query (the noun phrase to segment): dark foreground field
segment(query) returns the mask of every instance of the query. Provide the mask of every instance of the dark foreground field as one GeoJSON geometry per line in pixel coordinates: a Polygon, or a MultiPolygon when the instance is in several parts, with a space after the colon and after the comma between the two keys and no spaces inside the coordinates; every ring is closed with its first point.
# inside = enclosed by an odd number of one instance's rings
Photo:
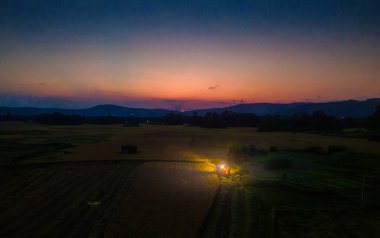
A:
{"type": "Polygon", "coordinates": [[[1,173],[1,179],[0,208],[1,212],[0,221],[0,237],[102,237],[109,222],[110,215],[116,210],[117,202],[121,199],[120,194],[127,188],[138,162],[87,162],[85,163],[69,163],[34,165],[27,165],[11,168],[2,168],[1,173]]]}
{"type": "Polygon", "coordinates": [[[380,212],[378,202],[380,198],[380,151],[378,143],[356,138],[337,137],[300,133],[261,133],[252,128],[220,129],[206,129],[182,126],[144,126],[133,128],[125,128],[120,125],[110,126],[44,126],[27,123],[5,123],[0,125],[0,237],[333,237],[377,237],[380,232],[380,212]],[[246,162],[234,163],[232,178],[219,180],[213,172],[213,161],[233,159],[231,147],[243,151],[246,162]],[[133,144],[138,146],[139,153],[127,155],[120,153],[121,144],[133,144]]]}

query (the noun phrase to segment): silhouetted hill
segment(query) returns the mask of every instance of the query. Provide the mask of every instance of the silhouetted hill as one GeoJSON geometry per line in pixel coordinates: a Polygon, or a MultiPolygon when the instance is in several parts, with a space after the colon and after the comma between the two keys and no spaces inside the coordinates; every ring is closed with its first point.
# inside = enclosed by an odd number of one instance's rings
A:
{"type": "Polygon", "coordinates": [[[163,109],[154,109],[134,108],[130,108],[114,105],[98,105],[93,107],[84,109],[71,109],[49,108],[21,107],[0,107],[0,115],[5,115],[8,111],[13,115],[27,116],[31,116],[43,114],[48,114],[56,112],[59,112],[63,114],[74,115],[91,116],[104,116],[108,115],[124,117],[134,116],[139,117],[161,117],[165,115],[171,110],[163,109]]]}
{"type": "Polygon", "coordinates": [[[306,113],[311,114],[316,111],[320,110],[325,112],[326,114],[335,116],[340,117],[347,117],[360,118],[367,117],[373,113],[376,109],[376,107],[380,102],[380,98],[375,99],[368,99],[364,101],[351,100],[334,102],[320,103],[313,103],[305,105],[300,105],[299,107],[288,109],[290,110],[285,110],[280,114],[290,114],[301,113],[305,112],[306,113]]]}
{"type": "Polygon", "coordinates": [[[114,116],[126,116],[147,117],[160,117],[166,115],[166,113],[170,112],[170,110],[164,109],[153,109],[135,108],[131,108],[114,105],[98,105],[91,108],[81,110],[88,116],[101,116],[110,114],[114,116]]]}
{"type": "Polygon", "coordinates": [[[197,110],[186,112],[186,115],[191,115],[196,112],[200,115],[204,115],[208,112],[222,112],[227,110],[230,111],[242,113],[253,113],[260,116],[263,115],[274,114],[285,115],[289,115],[306,113],[311,114],[316,111],[320,110],[325,112],[326,114],[338,117],[352,117],[356,118],[367,117],[373,113],[376,109],[376,105],[380,104],[380,98],[375,98],[373,99],[368,99],[363,101],[351,100],[333,102],[319,103],[290,103],[286,104],[266,103],[254,103],[240,104],[228,107],[222,108],[217,108],[197,110]]]}
{"type": "MultiPolygon", "coordinates": [[[[321,103],[312,103],[307,102],[282,104],[278,103],[252,103],[240,104],[228,107],[205,109],[184,112],[184,115],[192,115],[195,111],[201,116],[206,114],[208,112],[215,112],[219,113],[225,111],[231,111],[241,113],[253,113],[260,116],[272,114],[287,115],[299,114],[306,113],[311,114],[316,111],[320,110],[325,112],[326,114],[338,117],[349,117],[360,118],[367,117],[373,113],[377,105],[380,104],[380,98],[376,98],[372,99],[368,99],[363,101],[351,100],[331,102],[321,103]]],[[[9,111],[12,115],[29,116],[59,112],[64,114],[88,116],[105,116],[109,114],[113,116],[127,117],[131,116],[140,117],[161,117],[172,111],[165,109],[155,109],[131,108],[114,105],[98,105],[93,107],[84,109],[70,109],[48,108],[22,107],[0,107],[0,115],[4,115],[9,111]]]]}
{"type": "Polygon", "coordinates": [[[307,104],[308,103],[292,103],[286,104],[266,103],[247,103],[243,104],[240,104],[228,107],[220,108],[203,109],[199,110],[190,111],[185,114],[190,115],[194,114],[193,113],[193,112],[197,112],[200,116],[205,114],[209,112],[215,112],[219,113],[225,111],[231,111],[241,113],[252,113],[258,115],[262,115],[275,114],[285,110],[289,110],[296,107],[307,104]]]}

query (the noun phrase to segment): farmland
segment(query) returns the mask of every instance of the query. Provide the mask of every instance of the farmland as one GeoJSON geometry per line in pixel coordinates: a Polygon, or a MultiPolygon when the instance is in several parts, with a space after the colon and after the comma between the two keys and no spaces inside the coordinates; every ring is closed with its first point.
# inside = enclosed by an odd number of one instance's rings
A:
{"type": "Polygon", "coordinates": [[[152,163],[146,163],[138,168],[137,175],[134,182],[126,193],[120,207],[120,211],[111,221],[112,225],[107,228],[106,237],[124,237],[128,236],[137,237],[195,237],[202,222],[212,203],[217,186],[217,181],[210,172],[210,167],[202,163],[180,163],[154,162],[152,163]]]}
{"type": "Polygon", "coordinates": [[[380,215],[378,211],[380,155],[379,143],[357,138],[350,138],[302,133],[278,132],[257,132],[255,128],[208,129],[188,126],[161,126],[145,125],[134,127],[85,125],[77,126],[46,126],[30,123],[1,123],[0,128],[0,161],[1,165],[0,182],[0,237],[126,237],[222,237],[306,237],[349,237],[370,237],[379,233],[380,215]],[[234,164],[234,178],[218,180],[213,171],[213,163],[222,160],[229,160],[228,149],[235,145],[249,147],[247,162],[234,164]],[[137,145],[139,153],[131,154],[119,153],[123,144],[137,145]],[[285,160],[290,164],[286,168],[276,162],[285,160]]]}
{"type": "Polygon", "coordinates": [[[0,220],[0,237],[87,237],[91,236],[98,237],[103,233],[108,221],[108,214],[115,209],[115,201],[120,199],[118,193],[123,190],[126,185],[130,183],[131,173],[138,163],[111,162],[103,162],[99,163],[27,165],[12,169],[2,169],[1,178],[0,208],[2,212],[0,220]]]}

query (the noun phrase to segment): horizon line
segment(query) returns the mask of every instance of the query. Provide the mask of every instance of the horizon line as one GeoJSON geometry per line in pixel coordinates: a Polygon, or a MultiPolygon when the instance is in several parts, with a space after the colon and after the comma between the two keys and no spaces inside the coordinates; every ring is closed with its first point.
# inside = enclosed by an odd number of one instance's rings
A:
{"type": "Polygon", "coordinates": [[[51,107],[29,106],[10,106],[0,105],[0,107],[17,108],[29,108],[48,109],[52,109],[75,110],[80,110],[89,109],[100,106],[114,106],[133,109],[159,110],[165,110],[177,112],[185,112],[201,110],[216,109],[220,109],[227,108],[239,105],[248,104],[277,104],[281,105],[286,104],[295,104],[299,103],[310,104],[317,104],[330,103],[339,102],[352,101],[363,102],[368,100],[379,99],[380,99],[380,97],[372,97],[374,98],[356,99],[347,99],[319,101],[320,102],[314,101],[304,101],[282,102],[243,102],[222,107],[214,107],[202,108],[187,110],[175,110],[167,108],[161,107],[162,108],[156,107],[158,108],[140,107],[135,107],[123,106],[118,104],[108,103],[102,103],[91,106],[79,108],[57,107],[51,107]]]}

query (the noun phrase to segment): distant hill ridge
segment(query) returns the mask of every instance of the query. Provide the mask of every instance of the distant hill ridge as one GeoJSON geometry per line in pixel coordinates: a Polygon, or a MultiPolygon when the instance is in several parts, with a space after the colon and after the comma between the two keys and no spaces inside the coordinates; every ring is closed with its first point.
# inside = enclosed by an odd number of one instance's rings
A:
{"type": "Polygon", "coordinates": [[[326,114],[338,117],[349,117],[360,118],[367,117],[372,114],[376,110],[376,106],[380,104],[380,98],[371,98],[373,99],[362,100],[364,101],[351,100],[317,103],[310,102],[288,103],[283,104],[279,103],[252,103],[240,104],[228,107],[222,108],[213,108],[209,109],[195,110],[191,112],[187,112],[188,115],[196,111],[199,115],[203,115],[209,112],[221,112],[226,110],[243,113],[253,113],[257,115],[265,115],[272,114],[287,115],[300,114],[304,113],[311,114],[316,111],[320,110],[325,112],[326,114]]]}
{"type": "MultiPolygon", "coordinates": [[[[247,103],[221,108],[217,108],[203,109],[184,112],[184,115],[191,115],[195,112],[199,115],[204,115],[209,112],[217,112],[219,113],[227,110],[230,111],[242,113],[253,113],[260,116],[270,114],[289,115],[306,113],[311,114],[318,110],[324,111],[327,114],[338,117],[349,117],[360,118],[367,117],[373,113],[377,105],[380,104],[380,98],[374,98],[361,101],[351,100],[317,103],[308,102],[290,103],[247,103]]],[[[161,117],[172,111],[167,109],[156,109],[132,108],[115,105],[106,104],[104,105],[98,105],[90,108],[82,109],[41,108],[31,107],[0,107],[0,115],[4,115],[9,112],[14,115],[32,116],[42,114],[46,114],[55,112],[59,112],[65,114],[69,114],[87,116],[104,116],[109,115],[124,117],[134,116],[139,117],[161,117]]]]}
{"type": "Polygon", "coordinates": [[[47,114],[57,112],[64,113],[62,114],[79,115],[93,117],[102,116],[113,115],[111,116],[128,117],[132,116],[139,117],[160,117],[166,115],[171,110],[163,109],[155,109],[135,108],[131,108],[115,105],[106,104],[104,105],[98,105],[90,108],[80,109],[73,109],[51,108],[47,108],[25,107],[0,107],[0,115],[3,115],[9,112],[13,115],[31,116],[43,114],[47,114]]]}

